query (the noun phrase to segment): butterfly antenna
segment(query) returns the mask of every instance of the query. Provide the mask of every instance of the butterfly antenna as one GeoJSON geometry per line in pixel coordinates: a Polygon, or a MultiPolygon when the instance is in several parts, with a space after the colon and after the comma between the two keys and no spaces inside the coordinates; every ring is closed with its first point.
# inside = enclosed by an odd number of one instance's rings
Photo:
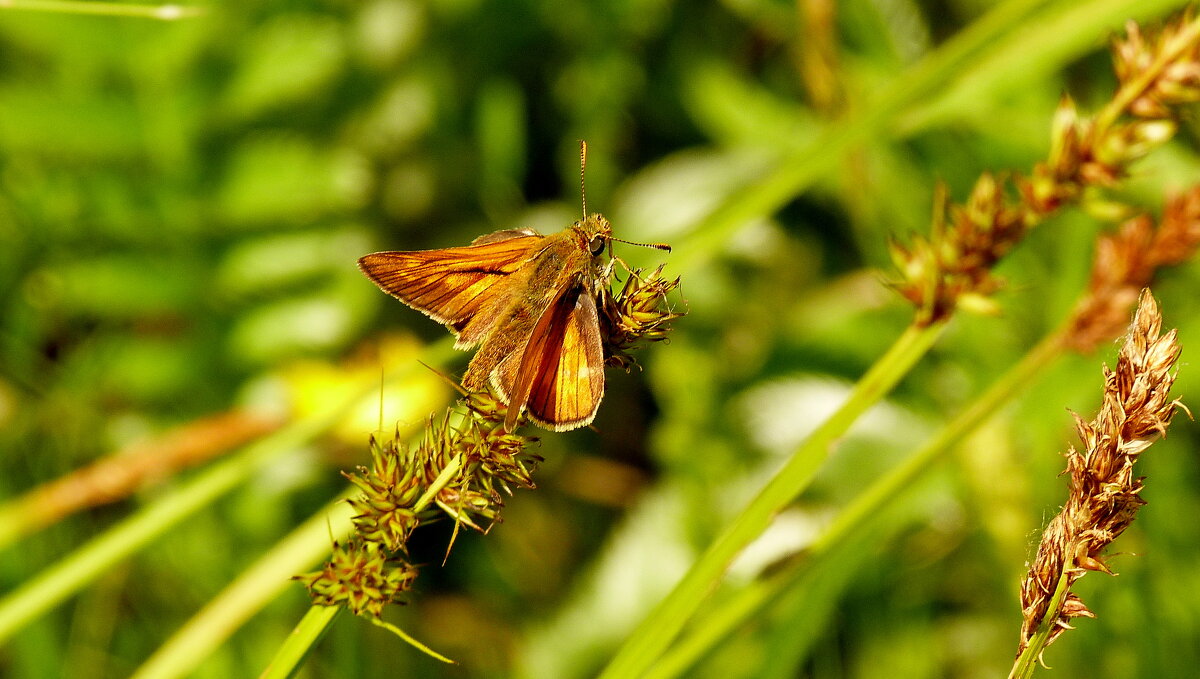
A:
{"type": "MultiPolygon", "coordinates": [[[[587,145],[585,140],[580,140],[580,174],[581,196],[584,220],[587,220],[585,178],[587,151],[587,145]]],[[[669,252],[671,251],[671,246],[663,243],[639,243],[611,237],[609,237],[611,247],[611,241],[617,241],[632,245],[652,248],[669,252]]]]}
{"type": "Polygon", "coordinates": [[[610,237],[610,240],[641,247],[645,247],[671,252],[672,250],[670,245],[663,243],[639,243],[613,237],[610,237]]]}
{"type": "Polygon", "coordinates": [[[585,140],[580,140],[580,175],[581,197],[583,215],[583,219],[587,220],[585,181],[586,162],[587,152],[587,145],[585,140]]]}

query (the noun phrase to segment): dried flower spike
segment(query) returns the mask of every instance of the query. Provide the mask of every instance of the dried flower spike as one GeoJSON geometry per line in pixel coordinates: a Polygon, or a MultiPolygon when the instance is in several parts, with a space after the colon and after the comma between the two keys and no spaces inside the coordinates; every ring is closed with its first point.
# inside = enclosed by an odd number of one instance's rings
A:
{"type": "Polygon", "coordinates": [[[503,504],[502,494],[511,494],[512,487],[533,488],[532,471],[542,458],[527,451],[528,445],[537,439],[505,431],[502,426],[504,415],[503,404],[486,394],[466,393],[457,412],[453,407],[440,419],[429,418],[420,444],[411,447],[394,439],[381,444],[372,438],[372,469],[361,468],[346,477],[364,492],[349,501],[356,511],[354,522],[360,536],[367,541],[378,543],[386,552],[405,552],[410,533],[422,522],[435,517],[439,508],[459,523],[481,531],[499,519],[499,511],[503,504]]]}
{"type": "Polygon", "coordinates": [[[946,208],[943,199],[935,200],[934,225],[929,238],[914,238],[910,244],[892,243],[891,256],[901,276],[892,286],[917,309],[916,323],[924,326],[948,317],[956,307],[969,303],[973,308],[992,308],[986,301],[1002,284],[991,272],[992,267],[1034,227],[1062,207],[1085,199],[1091,189],[1111,187],[1125,177],[1131,164],[1174,135],[1177,126],[1171,118],[1173,107],[1200,100],[1200,23],[1186,14],[1163,29],[1156,38],[1146,39],[1135,24],[1129,26],[1127,38],[1114,45],[1115,68],[1121,85],[1111,101],[1093,119],[1081,118],[1070,98],[1064,98],[1053,120],[1049,157],[1034,167],[1030,177],[1013,177],[1016,199],[1010,199],[1005,180],[987,173],[980,177],[965,205],[946,208]]]}
{"type": "Polygon", "coordinates": [[[1034,562],[1021,585],[1022,622],[1019,655],[1029,649],[1036,657],[1069,626],[1070,618],[1095,616],[1069,588],[1088,571],[1110,572],[1103,559],[1103,551],[1131,524],[1139,507],[1146,503],[1140,496],[1144,480],[1134,475],[1133,465],[1155,438],[1164,434],[1176,409],[1184,406],[1169,395],[1175,376],[1173,369],[1180,352],[1175,329],[1161,334],[1161,317],[1153,296],[1145,290],[1114,370],[1104,369],[1105,382],[1103,404],[1095,419],[1088,423],[1075,416],[1083,451],[1070,448],[1066,454],[1070,494],[1059,515],[1047,524],[1034,562]],[[1059,602],[1055,610],[1050,610],[1053,601],[1059,602]],[[1044,637],[1035,640],[1039,630],[1044,637]]]}
{"type": "Polygon", "coordinates": [[[1189,10],[1178,21],[1167,26],[1156,35],[1144,36],[1135,21],[1127,22],[1125,39],[1114,43],[1114,69],[1121,84],[1141,82],[1146,83],[1135,94],[1128,107],[1135,116],[1146,118],[1168,118],[1172,106],[1200,100],[1200,50],[1195,41],[1196,30],[1189,10]]]}
{"type": "Polygon", "coordinates": [[[1092,352],[1099,345],[1119,335],[1124,329],[1129,308],[1135,303],[1139,290],[1151,283],[1155,273],[1160,267],[1177,265],[1191,258],[1200,244],[1200,185],[1169,201],[1156,229],[1150,217],[1144,215],[1128,220],[1113,234],[1098,239],[1087,293],[1076,307],[1069,321],[1064,340],[1069,348],[1082,353],[1092,352]]]}

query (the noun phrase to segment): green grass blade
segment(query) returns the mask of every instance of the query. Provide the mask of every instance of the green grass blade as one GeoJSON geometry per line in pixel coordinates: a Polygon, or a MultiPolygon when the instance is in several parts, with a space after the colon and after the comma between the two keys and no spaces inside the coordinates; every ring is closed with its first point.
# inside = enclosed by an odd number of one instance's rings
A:
{"type": "Polygon", "coordinates": [[[241,574],[159,648],[133,675],[131,679],[172,679],[188,675],[236,630],[288,587],[299,587],[290,578],[326,556],[330,548],[330,534],[337,541],[352,531],[351,517],[354,511],[344,499],[348,492],[314,514],[241,574]]]}
{"type": "Polygon", "coordinates": [[[8,0],[0,3],[0,10],[14,10],[37,11],[51,13],[143,18],[167,21],[197,17],[206,13],[206,8],[174,4],[156,5],[147,5],[101,2],[86,2],[67,0],[8,0]]]}
{"type": "Polygon", "coordinates": [[[328,629],[332,622],[345,607],[339,606],[321,606],[313,605],[308,611],[278,651],[270,666],[260,675],[260,679],[281,679],[293,677],[302,666],[308,655],[328,629]]]}
{"type": "Polygon", "coordinates": [[[833,523],[807,548],[804,559],[766,579],[751,584],[732,596],[695,625],[695,632],[684,638],[663,657],[661,663],[650,676],[661,679],[679,676],[735,629],[744,624],[787,591],[800,587],[809,569],[818,568],[844,545],[885,516],[888,508],[906,497],[906,491],[911,488],[962,441],[1048,368],[1062,353],[1062,333],[1058,331],[1045,338],[925,445],[886,475],[875,482],[836,517],[833,523]]]}
{"type": "MultiPolygon", "coordinates": [[[[292,423],[205,470],[170,494],[160,498],[52,566],[0,601],[0,641],[7,639],[26,624],[94,580],[113,566],[250,478],[267,464],[307,443],[334,424],[361,399],[373,393],[378,386],[372,385],[337,407],[292,423]]],[[[447,339],[429,348],[424,359],[431,363],[442,363],[452,354],[451,341],[447,339]]],[[[398,370],[389,380],[403,379],[414,371],[427,369],[415,363],[398,370]]]]}
{"type": "Polygon", "coordinates": [[[1003,36],[1026,25],[1023,20],[1040,7],[1047,4],[1047,0],[1010,0],[997,7],[946,43],[902,76],[874,102],[864,102],[861,114],[834,124],[808,146],[784,155],[773,170],[744,188],[709,214],[680,248],[674,263],[683,270],[694,268],[723,247],[733,233],[751,219],[773,213],[837,165],[848,150],[887,129],[909,108],[936,94],[968,66],[970,61],[1003,36]]]}
{"type": "Polygon", "coordinates": [[[718,584],[728,566],[739,553],[768,527],[774,516],[808,486],[817,470],[827,457],[833,442],[840,438],[865,410],[882,399],[926,352],[945,327],[940,323],[924,328],[910,327],[858,382],[847,401],[806,440],[783,467],[700,557],[671,592],[651,612],[634,631],[601,676],[610,679],[639,676],[651,666],[697,609],[706,595],[718,584]]]}

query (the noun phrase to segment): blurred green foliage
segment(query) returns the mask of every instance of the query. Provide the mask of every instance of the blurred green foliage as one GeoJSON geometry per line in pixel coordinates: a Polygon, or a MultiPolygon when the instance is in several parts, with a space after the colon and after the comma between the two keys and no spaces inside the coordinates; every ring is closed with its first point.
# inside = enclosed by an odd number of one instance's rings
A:
{"type": "MultiPolygon", "coordinates": [[[[454,246],[490,230],[526,226],[555,232],[579,215],[577,139],[589,141],[588,206],[611,217],[619,237],[687,243],[696,221],[760,176],[779,155],[806,146],[834,121],[869,108],[876,92],[983,14],[990,2],[837,1],[833,26],[806,25],[801,1],[732,0],[716,3],[435,0],[294,0],[206,7],[204,16],[173,22],[0,9],[0,497],[7,498],[168,428],[235,407],[286,412],[297,371],[359,371],[383,332],[439,339],[444,330],[379,293],[353,266],[365,251],[454,246]],[[826,41],[836,57],[824,74],[805,71],[805,45],[826,41]],[[839,97],[816,107],[809,94],[820,77],[839,97]]],[[[461,535],[445,568],[439,565],[450,526],[433,526],[412,544],[422,572],[409,606],[388,617],[463,666],[445,669],[378,629],[343,616],[310,660],[304,676],[586,677],[598,670],[630,628],[907,323],[910,312],[881,285],[888,236],[926,228],[937,180],[960,200],[983,170],[1026,169],[1045,154],[1051,113],[1064,90],[1088,107],[1102,105],[1114,84],[1103,48],[1107,33],[1060,25],[1081,3],[1062,2],[1031,18],[960,84],[910,111],[778,212],[750,221],[708,258],[674,254],[703,265],[679,271],[689,312],[669,343],[640,354],[646,370],[613,374],[594,431],[543,436],[539,490],[516,495],[489,536],[461,535]]],[[[1105,353],[1065,359],[1000,413],[878,530],[851,545],[818,577],[822,601],[780,599],[686,675],[698,677],[978,677],[1006,672],[1018,635],[1017,581],[1042,523],[1064,498],[1059,452],[1072,440],[1068,408],[1089,416],[1096,408],[1105,353]]],[[[20,677],[127,677],[178,627],[279,538],[345,487],[336,470],[366,461],[366,429],[359,438],[320,438],[35,622],[0,648],[0,675],[20,677]]],[[[776,558],[802,548],[828,516],[961,409],[1066,314],[1085,281],[1098,222],[1075,210],[1040,228],[1001,268],[1011,281],[1000,317],[962,317],[890,400],[861,421],[808,494],[729,576],[736,585],[776,558]]],[[[1145,460],[1148,506],[1119,545],[1118,580],[1092,575],[1080,588],[1099,620],[1082,622],[1046,655],[1058,676],[1191,677],[1200,664],[1199,463],[1195,428],[1183,418],[1145,460]]],[[[0,581],[8,592],[179,481],[171,478],[1,549],[0,581]]],[[[255,676],[308,606],[298,585],[245,625],[194,676],[255,676]]],[[[1122,195],[1154,211],[1165,193],[1200,179],[1194,113],[1175,142],[1143,163],[1122,195]]],[[[1157,293],[1185,348],[1178,392],[1198,393],[1189,355],[1200,332],[1199,271],[1193,264],[1165,274],[1157,293]]],[[[429,405],[410,397],[388,401],[383,424],[420,422],[429,405]]],[[[661,255],[624,248],[621,254],[643,265],[661,255]]],[[[1164,16],[1169,2],[1139,11],[1164,16]]]]}

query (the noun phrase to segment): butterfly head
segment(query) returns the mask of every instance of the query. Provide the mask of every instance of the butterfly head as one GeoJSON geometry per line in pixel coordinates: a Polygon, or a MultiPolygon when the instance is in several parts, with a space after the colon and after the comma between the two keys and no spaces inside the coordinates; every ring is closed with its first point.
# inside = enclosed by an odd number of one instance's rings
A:
{"type": "Polygon", "coordinates": [[[611,248],[612,231],[610,222],[600,214],[593,214],[580,221],[574,223],[572,227],[581,241],[595,259],[600,257],[606,248],[611,248]]]}
{"type": "Polygon", "coordinates": [[[619,242],[642,247],[648,247],[671,252],[670,246],[662,243],[640,243],[613,237],[610,222],[600,214],[592,214],[572,225],[572,229],[587,248],[594,258],[599,258],[605,249],[609,249],[610,257],[612,253],[612,242],[619,242]]]}

